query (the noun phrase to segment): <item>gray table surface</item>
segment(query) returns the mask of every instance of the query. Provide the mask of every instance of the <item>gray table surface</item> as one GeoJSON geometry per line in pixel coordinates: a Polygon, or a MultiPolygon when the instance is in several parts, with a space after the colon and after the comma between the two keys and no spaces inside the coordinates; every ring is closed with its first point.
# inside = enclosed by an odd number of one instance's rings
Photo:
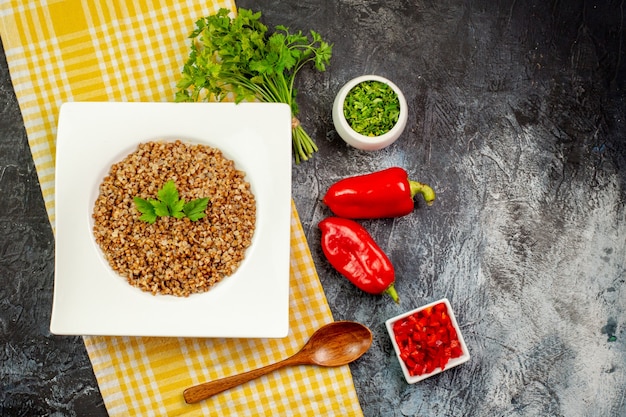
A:
{"type": "MultiPolygon", "coordinates": [[[[296,1],[266,2],[239,0],[237,6],[261,10],[269,27],[281,24],[301,30],[315,29],[334,45],[334,55],[327,73],[303,72],[298,81],[301,121],[321,149],[311,161],[293,167],[293,196],[334,318],[361,321],[374,331],[374,346],[350,368],[365,416],[626,416],[626,92],[626,37],[623,1],[500,1],[496,0],[296,1]],[[330,184],[343,176],[368,172],[394,165],[405,167],[412,178],[433,185],[439,200],[430,208],[419,201],[414,212],[404,218],[362,222],[395,263],[401,305],[395,305],[389,298],[366,295],[332,270],[320,251],[317,223],[330,214],[320,199],[330,184]],[[405,384],[383,324],[387,318],[445,296],[451,301],[472,355],[472,361],[416,385],[405,384]],[[332,127],[331,106],[335,93],[350,78],[370,72],[388,77],[402,88],[410,106],[408,127],[399,141],[383,151],[363,152],[345,146],[332,127]]],[[[53,337],[49,331],[54,265],[54,244],[20,113],[2,53],[0,79],[0,415],[105,416],[106,412],[81,337],[53,337]]]]}

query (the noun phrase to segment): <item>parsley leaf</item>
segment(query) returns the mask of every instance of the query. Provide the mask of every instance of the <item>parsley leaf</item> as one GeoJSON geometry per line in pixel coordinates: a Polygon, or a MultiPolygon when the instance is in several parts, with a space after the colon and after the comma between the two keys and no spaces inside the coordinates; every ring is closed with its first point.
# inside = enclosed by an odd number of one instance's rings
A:
{"type": "MultiPolygon", "coordinates": [[[[179,194],[176,188],[176,186],[173,180],[168,180],[157,193],[160,202],[159,206],[166,206],[162,209],[164,214],[156,213],[160,216],[171,216],[179,219],[184,217],[184,213],[182,212],[185,202],[179,199],[179,194]]],[[[155,210],[157,209],[155,205],[155,210]]]]}
{"type": "Polygon", "coordinates": [[[195,221],[205,217],[206,216],[205,211],[207,207],[209,199],[207,198],[201,198],[199,199],[193,200],[189,202],[184,204],[184,206],[182,210],[184,213],[190,220],[195,221]]]}
{"type": "Polygon", "coordinates": [[[140,220],[153,224],[156,221],[157,215],[155,212],[154,206],[147,200],[138,197],[134,197],[134,201],[137,209],[141,214],[140,220]]]}
{"type": "Polygon", "coordinates": [[[192,200],[186,203],[184,200],[179,198],[179,193],[173,180],[168,180],[157,193],[158,200],[152,199],[147,200],[139,197],[134,197],[135,205],[138,211],[142,214],[139,219],[153,225],[158,217],[166,217],[170,216],[179,219],[187,217],[192,221],[196,221],[206,216],[205,211],[208,205],[209,197],[192,200]]]}
{"type": "Polygon", "coordinates": [[[157,193],[158,198],[162,202],[171,210],[172,206],[179,200],[179,195],[175,184],[173,180],[168,180],[163,186],[157,193]]]}
{"type": "Polygon", "coordinates": [[[183,67],[180,78],[176,85],[175,102],[221,101],[234,97],[237,103],[246,100],[287,103],[290,107],[292,115],[292,141],[296,163],[308,159],[319,149],[296,118],[299,110],[296,101],[295,76],[309,62],[317,71],[325,71],[332,55],[332,45],[324,41],[319,33],[312,30],[307,35],[299,31],[293,32],[283,25],[276,26],[274,32],[270,34],[267,27],[260,20],[262,13],[240,8],[236,17],[231,18],[229,9],[222,8],[216,14],[199,19],[190,35],[191,41],[189,56],[183,67]]]}
{"type": "Polygon", "coordinates": [[[170,215],[169,208],[168,210],[167,204],[161,201],[153,200],[149,200],[152,205],[154,209],[155,214],[159,217],[166,217],[170,215]]]}

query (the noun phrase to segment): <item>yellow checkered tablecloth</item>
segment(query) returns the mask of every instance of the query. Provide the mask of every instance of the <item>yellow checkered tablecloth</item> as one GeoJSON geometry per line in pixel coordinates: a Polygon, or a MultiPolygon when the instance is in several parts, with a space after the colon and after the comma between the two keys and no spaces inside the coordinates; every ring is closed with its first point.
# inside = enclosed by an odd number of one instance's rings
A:
{"type": "MultiPolygon", "coordinates": [[[[172,101],[177,80],[189,48],[188,36],[198,18],[214,13],[222,6],[235,12],[235,2],[226,0],[193,1],[189,0],[119,2],[111,0],[2,0],[0,4],[0,34],[5,50],[11,77],[21,110],[47,210],[53,225],[55,217],[54,188],[56,127],[59,109],[64,101],[172,101]]],[[[304,366],[286,368],[193,405],[185,404],[181,393],[188,386],[267,365],[295,353],[318,327],[333,320],[315,269],[296,209],[292,203],[290,279],[290,332],[285,339],[248,339],[103,337],[85,336],[84,340],[107,410],[111,416],[250,415],[329,415],[362,416],[349,367],[327,368],[304,366]]]]}

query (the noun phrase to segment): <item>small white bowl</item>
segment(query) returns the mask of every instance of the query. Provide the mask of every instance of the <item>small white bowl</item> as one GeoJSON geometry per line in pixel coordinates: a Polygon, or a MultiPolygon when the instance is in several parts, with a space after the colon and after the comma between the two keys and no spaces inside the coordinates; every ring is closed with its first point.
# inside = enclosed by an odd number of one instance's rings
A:
{"type": "Polygon", "coordinates": [[[437,374],[466,362],[470,359],[470,355],[462,335],[450,304],[448,300],[445,298],[426,305],[389,319],[385,322],[387,330],[389,334],[398,360],[400,364],[407,383],[412,384],[437,374]],[[441,303],[445,304],[450,321],[456,332],[457,336],[462,352],[460,356],[448,360],[443,369],[439,367],[429,373],[414,376],[410,375],[408,368],[401,356],[401,352],[395,337],[393,327],[394,323],[412,315],[427,308],[432,307],[441,303]]]}
{"type": "Polygon", "coordinates": [[[405,129],[408,117],[408,106],[405,97],[399,88],[391,81],[383,77],[375,75],[363,75],[355,78],[346,83],[340,90],[336,96],[333,105],[332,115],[335,128],[338,133],[343,140],[350,145],[358,149],[369,151],[379,150],[391,144],[397,140],[405,129]],[[365,136],[352,129],[349,124],[344,115],[343,108],[346,97],[352,88],[363,81],[378,81],[389,85],[397,95],[400,103],[400,112],[398,120],[392,129],[382,135],[374,137],[365,136]]]}

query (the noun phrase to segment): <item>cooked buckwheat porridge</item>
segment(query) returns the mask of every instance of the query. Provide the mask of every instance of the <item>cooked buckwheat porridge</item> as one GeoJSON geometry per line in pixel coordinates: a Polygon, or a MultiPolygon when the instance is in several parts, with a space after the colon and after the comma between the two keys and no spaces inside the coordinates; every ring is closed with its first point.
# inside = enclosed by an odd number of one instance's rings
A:
{"type": "Polygon", "coordinates": [[[155,141],[141,144],[121,161],[114,164],[100,186],[93,214],[95,239],[113,270],[127,279],[130,284],[153,294],[184,296],[207,291],[216,283],[235,272],[244,258],[245,252],[251,243],[256,221],[256,201],[243,172],[236,169],[233,161],[226,158],[219,149],[180,141],[155,141]],[[180,198],[186,201],[209,197],[205,217],[193,222],[188,218],[160,217],[152,224],[140,219],[141,214],[135,206],[134,197],[145,199],[156,199],[158,190],[169,180],[174,181],[180,198]]]}

